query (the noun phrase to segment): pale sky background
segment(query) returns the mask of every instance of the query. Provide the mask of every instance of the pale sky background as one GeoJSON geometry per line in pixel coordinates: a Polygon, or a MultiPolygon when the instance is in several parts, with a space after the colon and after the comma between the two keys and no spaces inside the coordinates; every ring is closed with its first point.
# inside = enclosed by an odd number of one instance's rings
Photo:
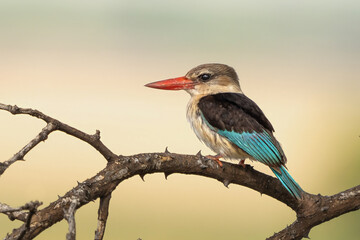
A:
{"type": "MultiPolygon", "coordinates": [[[[167,145],[172,152],[194,154],[200,150],[205,154],[213,153],[199,142],[186,121],[185,109],[189,96],[184,92],[171,92],[144,88],[146,83],[173,77],[183,76],[189,69],[203,63],[216,62],[228,64],[237,70],[244,93],[258,103],[275,128],[275,135],[282,145],[287,156],[289,172],[306,191],[316,194],[331,195],[359,184],[360,150],[360,1],[354,1],[218,1],[110,1],[27,1],[1,0],[0,8],[0,103],[34,108],[88,133],[93,133],[99,128],[104,143],[117,154],[127,155],[145,152],[163,151],[167,145]]],[[[105,239],[179,240],[184,239],[263,239],[282,229],[295,220],[294,212],[277,201],[241,186],[230,185],[228,189],[215,180],[195,176],[171,175],[167,181],[161,173],[145,176],[145,183],[138,176],[121,183],[113,194],[105,239]]],[[[26,161],[14,163],[0,179],[0,201],[15,207],[31,200],[42,200],[45,206],[65,193],[81,181],[93,176],[105,166],[105,160],[87,144],[62,133],[53,133],[46,142],[39,145],[25,157],[26,161]]],[[[0,110],[0,160],[7,160],[35,136],[44,126],[43,122],[27,116],[15,116],[0,110]]],[[[359,234],[360,211],[347,214],[315,228],[310,233],[311,239],[357,239],[359,234]]],[[[98,200],[81,208],[77,213],[78,239],[92,239],[96,228],[98,200]]],[[[39,235],[37,239],[64,239],[68,225],[63,221],[39,235]]],[[[11,222],[4,216],[0,216],[0,236],[3,237],[15,227],[20,226],[20,222],[11,222]]],[[[267,168],[257,163],[251,163],[256,169],[272,174],[267,168]]]]}

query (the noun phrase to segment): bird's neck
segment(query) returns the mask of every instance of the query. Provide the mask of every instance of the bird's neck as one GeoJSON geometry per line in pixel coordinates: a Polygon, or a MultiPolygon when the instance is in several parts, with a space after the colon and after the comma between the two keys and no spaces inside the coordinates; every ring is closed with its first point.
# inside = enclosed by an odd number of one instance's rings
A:
{"type": "Polygon", "coordinates": [[[225,93],[229,92],[234,93],[243,93],[239,85],[229,85],[225,86],[221,85],[209,85],[211,86],[205,85],[199,85],[194,88],[195,89],[190,89],[186,90],[191,96],[192,98],[199,99],[205,96],[212,95],[220,93],[225,93]]]}

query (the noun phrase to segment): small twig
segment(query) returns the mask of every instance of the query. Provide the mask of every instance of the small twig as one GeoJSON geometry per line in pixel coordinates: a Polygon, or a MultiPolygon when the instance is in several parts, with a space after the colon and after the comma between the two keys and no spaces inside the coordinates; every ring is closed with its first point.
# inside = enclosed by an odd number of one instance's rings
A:
{"type": "Polygon", "coordinates": [[[2,203],[0,203],[0,213],[3,213],[8,216],[8,218],[12,221],[17,220],[21,220],[19,221],[25,222],[27,218],[28,214],[28,213],[24,211],[20,208],[13,208],[6,204],[2,203]]]}
{"type": "Polygon", "coordinates": [[[102,240],[104,236],[107,221],[109,209],[109,204],[111,197],[111,193],[110,193],[105,196],[101,197],[100,196],[100,201],[98,213],[98,223],[97,228],[95,232],[95,240],[102,240]]]}
{"type": "MultiPolygon", "coordinates": [[[[96,129],[96,133],[92,135],[88,134],[61,122],[58,120],[44,114],[40,111],[28,108],[20,108],[16,106],[1,104],[0,102],[0,109],[7,111],[15,115],[18,114],[24,114],[32,116],[41,119],[47,123],[52,123],[58,128],[55,130],[58,130],[68,134],[82,140],[86,142],[92,146],[98,151],[102,154],[107,161],[113,161],[118,159],[117,155],[115,154],[101,142],[100,137],[100,131],[96,129]]],[[[1,165],[0,168],[1,170],[1,165]]]]}
{"type": "Polygon", "coordinates": [[[11,158],[8,160],[2,163],[0,163],[0,176],[5,172],[8,167],[17,161],[22,160],[27,153],[42,141],[45,141],[48,137],[49,134],[55,130],[56,130],[56,125],[50,122],[42,130],[39,134],[26,145],[17,153],[11,158]]]}
{"type": "MultiPolygon", "coordinates": [[[[22,240],[26,233],[30,228],[30,225],[32,217],[37,211],[37,209],[41,204],[42,206],[42,202],[36,201],[32,201],[20,207],[16,208],[12,208],[8,205],[6,204],[0,204],[0,212],[5,214],[22,212],[23,211],[28,209],[29,213],[25,215],[22,215],[22,218],[24,218],[24,224],[20,227],[18,235],[17,240],[22,240]]],[[[8,239],[9,235],[8,236],[4,239],[8,239]]]]}
{"type": "Polygon", "coordinates": [[[8,216],[11,221],[15,220],[19,220],[25,222],[28,220],[29,213],[25,211],[28,211],[34,209],[41,205],[43,203],[36,201],[31,201],[33,202],[26,203],[26,204],[22,206],[17,208],[13,208],[6,204],[2,203],[0,203],[0,213],[3,213],[8,216]]]}
{"type": "Polygon", "coordinates": [[[76,238],[76,229],[75,218],[75,214],[77,207],[79,203],[79,200],[75,198],[72,198],[70,202],[71,202],[69,207],[66,211],[64,208],[64,217],[68,223],[69,227],[68,228],[68,232],[66,235],[66,240],[75,240],[76,238]]]}

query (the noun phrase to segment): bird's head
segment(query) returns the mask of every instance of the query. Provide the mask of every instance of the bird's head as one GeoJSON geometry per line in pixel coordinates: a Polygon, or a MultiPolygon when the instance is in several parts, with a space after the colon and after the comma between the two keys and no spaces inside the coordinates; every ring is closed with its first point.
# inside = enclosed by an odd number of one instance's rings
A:
{"type": "Polygon", "coordinates": [[[151,83],[145,85],[145,86],[153,88],[168,90],[186,90],[191,96],[214,94],[222,92],[241,92],[238,77],[234,69],[233,68],[223,64],[219,64],[206,64],[200,65],[190,70],[185,76],[181,77],[164,80],[151,83]]]}

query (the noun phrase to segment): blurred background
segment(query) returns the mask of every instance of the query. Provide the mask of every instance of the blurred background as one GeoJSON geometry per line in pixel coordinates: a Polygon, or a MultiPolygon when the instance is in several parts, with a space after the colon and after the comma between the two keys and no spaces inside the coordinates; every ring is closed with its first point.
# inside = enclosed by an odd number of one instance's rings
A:
{"type": "MultiPolygon", "coordinates": [[[[117,154],[128,155],[139,153],[164,151],[167,145],[172,152],[194,154],[201,149],[203,154],[212,154],[195,136],[186,120],[185,109],[189,96],[184,92],[173,92],[144,88],[145,83],[184,75],[189,69],[200,64],[214,62],[229,64],[237,70],[244,93],[258,103],[275,128],[277,139],[281,142],[288,159],[288,167],[292,175],[305,190],[313,194],[331,195],[359,184],[360,152],[360,1],[329,0],[292,2],[286,1],[164,1],[124,1],[120,0],[84,1],[27,1],[1,0],[0,8],[0,103],[34,108],[88,133],[93,133],[99,128],[104,143],[117,154]]],[[[295,220],[294,212],[278,201],[241,186],[230,185],[228,190],[218,181],[201,177],[173,174],[166,181],[162,173],[145,176],[145,183],[138,176],[121,183],[113,194],[105,239],[141,239],[146,240],[177,239],[263,239],[282,229],[295,220]]],[[[42,200],[45,206],[65,193],[81,181],[93,176],[105,166],[106,162],[91,146],[57,131],[27,155],[24,162],[16,162],[0,178],[0,202],[16,207],[32,200],[42,200]]],[[[14,116],[7,112],[0,111],[0,161],[7,160],[38,134],[44,125],[42,121],[26,116],[14,116]]],[[[359,239],[360,214],[358,210],[316,227],[310,233],[311,239],[359,239]]],[[[79,209],[76,215],[78,239],[93,239],[96,226],[98,200],[79,209]]],[[[39,235],[37,239],[64,239],[67,231],[67,223],[63,221],[39,235]]],[[[0,232],[3,237],[21,222],[12,222],[0,214],[0,232]]],[[[256,169],[272,174],[267,168],[257,163],[251,163],[256,169]]]]}

